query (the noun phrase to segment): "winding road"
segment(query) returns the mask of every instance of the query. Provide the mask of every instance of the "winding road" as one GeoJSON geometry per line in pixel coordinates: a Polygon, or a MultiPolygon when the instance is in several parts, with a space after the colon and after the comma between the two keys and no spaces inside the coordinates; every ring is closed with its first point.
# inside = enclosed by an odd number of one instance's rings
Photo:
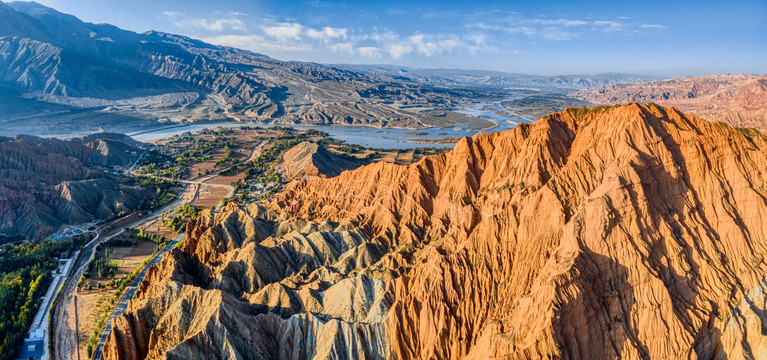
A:
{"type": "MultiPolygon", "coordinates": [[[[218,175],[214,174],[194,180],[180,180],[158,177],[158,179],[174,181],[185,184],[198,186],[187,186],[182,194],[173,201],[162,208],[155,211],[149,216],[123,227],[118,231],[106,237],[101,237],[99,233],[94,239],[84,246],[81,252],[90,254],[86,260],[83,255],[75,266],[75,270],[65,281],[60,294],[62,301],[58,302],[53,310],[54,314],[53,332],[52,336],[54,353],[52,358],[61,360],[74,358],[75,353],[79,359],[76,330],[69,326],[69,319],[70,315],[67,308],[72,301],[77,287],[77,282],[95,256],[95,249],[98,244],[108,241],[124,232],[126,228],[136,227],[155,220],[165,212],[180,206],[194,198],[201,187],[221,187],[230,190],[224,198],[231,198],[234,194],[235,189],[231,185],[207,183],[218,175]]],[[[126,289],[110,315],[94,352],[93,359],[100,359],[103,355],[103,347],[112,329],[112,320],[124,313],[138,286],[144,278],[148,269],[159,262],[164,254],[185,238],[185,234],[181,234],[153,256],[149,263],[145,266],[131,284],[126,289]]],[[[267,143],[262,141],[252,149],[249,157],[220,171],[225,171],[234,166],[255,159],[267,143]]],[[[136,159],[128,170],[128,174],[134,174],[136,166],[146,153],[144,152],[136,159]]],[[[220,201],[214,210],[219,210],[222,204],[220,201]]]]}
{"type": "Polygon", "coordinates": [[[163,249],[153,256],[152,260],[143,268],[134,280],[125,290],[119,301],[117,302],[113,311],[107,320],[106,325],[100,337],[93,355],[93,359],[102,359],[103,347],[112,329],[112,323],[114,319],[124,313],[130,300],[132,299],[139,285],[143,280],[149,268],[159,263],[159,262],[164,254],[185,238],[185,234],[182,234],[167,244],[163,249]]]}

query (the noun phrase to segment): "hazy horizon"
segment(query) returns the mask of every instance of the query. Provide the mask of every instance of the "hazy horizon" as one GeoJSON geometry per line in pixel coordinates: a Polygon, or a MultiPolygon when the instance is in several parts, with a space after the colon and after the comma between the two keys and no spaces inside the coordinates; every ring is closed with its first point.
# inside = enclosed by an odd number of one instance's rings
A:
{"type": "Polygon", "coordinates": [[[141,0],[129,3],[104,2],[92,0],[39,0],[42,4],[89,22],[111,24],[137,32],[155,30],[187,36],[215,44],[235,47],[260,53],[274,58],[330,64],[389,65],[416,68],[478,70],[545,75],[614,73],[648,74],[669,77],[720,74],[764,74],[767,70],[761,61],[767,54],[767,5],[760,1],[719,2],[618,4],[596,1],[567,5],[546,2],[528,3],[473,2],[470,8],[461,2],[368,2],[296,1],[286,2],[231,0],[208,2],[155,1],[141,0]]]}

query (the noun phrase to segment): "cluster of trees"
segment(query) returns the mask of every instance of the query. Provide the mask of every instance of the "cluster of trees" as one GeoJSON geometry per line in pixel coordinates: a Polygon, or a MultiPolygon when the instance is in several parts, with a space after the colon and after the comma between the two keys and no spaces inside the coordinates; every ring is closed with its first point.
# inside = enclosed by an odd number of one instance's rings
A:
{"type": "Polygon", "coordinates": [[[92,266],[95,267],[97,274],[100,278],[114,277],[116,268],[109,259],[105,256],[106,257],[100,257],[94,262],[92,266]]]}
{"type": "Polygon", "coordinates": [[[118,247],[124,247],[135,246],[137,242],[135,238],[131,239],[132,238],[126,237],[118,236],[109,241],[109,245],[111,246],[118,247]]]}
{"type": "Polygon", "coordinates": [[[219,160],[214,164],[214,167],[218,167],[223,164],[227,162],[234,162],[235,160],[233,156],[233,152],[231,148],[228,146],[224,146],[225,152],[225,156],[219,160]]]}
{"type": "Polygon", "coordinates": [[[156,234],[145,232],[143,228],[131,228],[129,231],[134,234],[135,234],[135,238],[139,241],[149,241],[157,244],[161,244],[165,242],[165,238],[163,236],[156,234]]]}
{"type": "Polygon", "coordinates": [[[190,203],[186,203],[185,205],[181,206],[176,209],[178,211],[183,215],[185,216],[189,216],[190,219],[196,219],[197,215],[201,212],[203,208],[201,207],[192,206],[190,203]]]}
{"type": "Polygon", "coordinates": [[[90,234],[80,236],[60,241],[48,240],[31,240],[16,244],[6,244],[0,248],[0,273],[4,274],[13,272],[27,268],[44,267],[56,268],[57,262],[52,259],[56,257],[66,258],[71,256],[72,252],[79,248],[92,238],[90,234]]]}
{"type": "Polygon", "coordinates": [[[148,202],[146,209],[141,210],[155,210],[164,206],[176,199],[178,195],[176,193],[169,191],[162,191],[159,195],[148,202]]]}
{"type": "Polygon", "coordinates": [[[169,144],[180,143],[184,143],[192,141],[194,141],[194,137],[191,132],[188,131],[181,134],[174,135],[169,138],[168,141],[169,144]]]}
{"type": "Polygon", "coordinates": [[[332,139],[329,134],[323,131],[318,130],[314,129],[309,129],[305,131],[305,135],[310,136],[319,136],[323,138],[324,139],[332,139]]]}
{"type": "Polygon", "coordinates": [[[54,258],[71,256],[72,252],[91,239],[87,234],[76,238],[61,241],[45,240],[31,240],[16,244],[7,244],[0,248],[0,311],[0,360],[15,359],[26,332],[38,308],[36,300],[42,293],[49,282],[51,272],[58,267],[58,262],[54,258]]]}
{"type": "Polygon", "coordinates": [[[247,164],[248,168],[245,173],[245,177],[246,181],[256,181],[266,183],[266,182],[275,181],[279,182],[282,178],[274,170],[274,165],[281,160],[283,154],[289,149],[295,146],[306,139],[306,133],[302,134],[285,134],[276,138],[273,145],[265,150],[254,160],[247,164]]]}
{"type": "Polygon", "coordinates": [[[32,271],[27,274],[5,274],[0,282],[0,337],[3,341],[0,345],[0,359],[14,359],[18,347],[23,340],[24,334],[38,307],[35,300],[49,274],[48,272],[37,274],[37,271],[32,271]],[[26,283],[25,278],[34,278],[31,283],[26,283]]]}
{"type": "Polygon", "coordinates": [[[138,210],[154,210],[166,205],[177,198],[175,190],[179,185],[177,181],[170,181],[147,176],[140,175],[135,177],[127,177],[123,179],[123,183],[133,186],[138,186],[146,188],[153,189],[157,195],[150,200],[141,203],[138,210]]]}
{"type": "Polygon", "coordinates": [[[232,128],[228,127],[217,126],[216,128],[212,129],[206,128],[198,131],[198,134],[215,135],[227,135],[233,133],[234,130],[232,128]]]}
{"type": "Polygon", "coordinates": [[[274,126],[270,128],[272,130],[281,131],[284,133],[282,134],[289,135],[296,134],[297,132],[294,128],[285,126],[274,126]]]}
{"type": "Polygon", "coordinates": [[[186,230],[187,219],[196,219],[199,213],[204,208],[192,206],[192,205],[188,203],[175,209],[179,213],[171,218],[163,219],[163,225],[173,231],[179,234],[186,230]]]}
{"type": "Polygon", "coordinates": [[[223,148],[229,146],[229,147],[233,147],[237,145],[237,142],[235,138],[226,136],[216,136],[212,142],[214,148],[223,148]]]}
{"type": "Polygon", "coordinates": [[[210,157],[214,148],[213,144],[204,140],[204,139],[195,138],[190,145],[186,146],[187,150],[183,151],[176,156],[175,161],[179,164],[187,166],[203,161],[210,157]]]}
{"type": "Polygon", "coordinates": [[[183,177],[188,171],[188,167],[174,164],[156,163],[151,163],[141,167],[138,171],[141,174],[151,174],[155,176],[168,178],[179,179],[183,177]]]}
{"type": "Polygon", "coordinates": [[[169,229],[179,234],[186,230],[186,223],[182,219],[182,214],[178,214],[173,217],[163,220],[163,225],[169,229]]]}
{"type": "Polygon", "coordinates": [[[174,160],[171,164],[160,162],[150,163],[144,166],[140,170],[141,173],[153,174],[157,176],[167,177],[179,179],[186,175],[190,167],[194,164],[202,162],[210,158],[214,149],[227,149],[226,157],[220,161],[216,166],[227,161],[233,161],[232,152],[230,149],[237,145],[237,140],[231,136],[226,136],[234,131],[233,129],[220,127],[215,129],[205,129],[198,131],[198,134],[216,135],[213,140],[208,140],[195,136],[189,132],[174,136],[169,139],[168,144],[163,150],[166,156],[174,160]]]}

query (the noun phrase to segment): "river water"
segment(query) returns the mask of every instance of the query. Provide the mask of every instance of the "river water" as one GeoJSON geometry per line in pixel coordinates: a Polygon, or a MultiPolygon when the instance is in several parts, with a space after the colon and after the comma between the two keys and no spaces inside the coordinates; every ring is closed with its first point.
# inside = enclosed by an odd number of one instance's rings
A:
{"type": "Polygon", "coordinates": [[[415,130],[409,129],[378,128],[369,126],[321,125],[312,126],[308,125],[292,125],[253,123],[235,123],[231,122],[181,125],[129,134],[138,141],[150,142],[186,132],[194,132],[206,128],[252,126],[268,127],[275,126],[288,126],[298,129],[314,129],[324,131],[334,138],[367,147],[396,149],[420,147],[453,147],[451,143],[419,143],[417,139],[433,139],[472,136],[478,133],[493,133],[508,130],[521,123],[530,122],[501,107],[501,101],[489,101],[472,105],[456,112],[474,116],[495,122],[498,125],[492,128],[478,131],[469,129],[467,125],[459,125],[447,127],[433,127],[415,130]],[[416,131],[427,134],[411,134],[416,131]]]}

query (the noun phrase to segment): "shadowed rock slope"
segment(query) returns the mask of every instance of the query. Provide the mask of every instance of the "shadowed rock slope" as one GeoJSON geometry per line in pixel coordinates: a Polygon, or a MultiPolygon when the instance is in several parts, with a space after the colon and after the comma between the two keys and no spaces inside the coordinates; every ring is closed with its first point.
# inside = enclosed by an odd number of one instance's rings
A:
{"type": "Polygon", "coordinates": [[[218,213],[205,212],[188,228],[184,248],[170,252],[149,274],[125,314],[117,319],[104,351],[108,359],[457,359],[746,358],[764,358],[767,353],[764,258],[767,253],[767,143],[762,137],[750,138],[728,126],[653,105],[630,105],[607,108],[566,110],[502,133],[465,138],[451,152],[404,167],[380,162],[327,179],[297,180],[267,206],[231,204],[218,213]]]}
{"type": "Polygon", "coordinates": [[[144,201],[156,196],[153,191],[138,187],[121,184],[120,178],[106,172],[116,166],[127,166],[139,156],[141,150],[135,141],[125,135],[104,133],[71,140],[46,139],[32,136],[18,136],[14,138],[0,137],[0,235],[11,237],[37,237],[46,235],[54,231],[61,225],[83,223],[98,219],[105,219],[113,217],[122,211],[129,211],[136,208],[144,201]]]}

